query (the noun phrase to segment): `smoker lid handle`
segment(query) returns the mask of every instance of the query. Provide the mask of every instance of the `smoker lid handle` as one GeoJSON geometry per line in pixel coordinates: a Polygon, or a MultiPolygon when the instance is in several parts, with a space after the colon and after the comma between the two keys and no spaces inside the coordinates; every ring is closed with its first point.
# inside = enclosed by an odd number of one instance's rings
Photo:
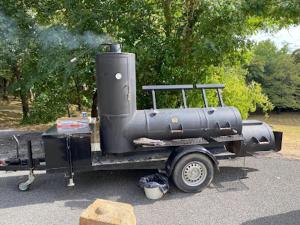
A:
{"type": "Polygon", "coordinates": [[[252,137],[252,138],[256,143],[257,141],[257,144],[261,145],[265,145],[270,144],[270,142],[266,137],[262,137],[266,140],[265,141],[261,141],[256,138],[257,137],[252,137]]]}

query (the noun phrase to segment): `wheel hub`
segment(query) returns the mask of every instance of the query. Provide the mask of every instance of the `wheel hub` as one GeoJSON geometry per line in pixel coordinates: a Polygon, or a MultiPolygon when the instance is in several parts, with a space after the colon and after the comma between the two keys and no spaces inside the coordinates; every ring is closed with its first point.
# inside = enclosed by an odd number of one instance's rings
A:
{"type": "Polygon", "coordinates": [[[184,183],[190,186],[197,186],[204,182],[207,176],[207,170],[205,165],[201,162],[195,161],[191,161],[193,162],[189,162],[183,169],[182,172],[182,176],[184,183]]]}

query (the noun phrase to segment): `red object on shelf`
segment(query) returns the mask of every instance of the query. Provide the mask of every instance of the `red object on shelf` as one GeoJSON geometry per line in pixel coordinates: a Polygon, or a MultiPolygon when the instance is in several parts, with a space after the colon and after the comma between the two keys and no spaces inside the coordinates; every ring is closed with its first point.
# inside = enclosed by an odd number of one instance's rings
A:
{"type": "Polygon", "coordinates": [[[57,120],[56,124],[57,128],[78,128],[87,127],[89,125],[88,120],[81,118],[61,118],[57,120]]]}

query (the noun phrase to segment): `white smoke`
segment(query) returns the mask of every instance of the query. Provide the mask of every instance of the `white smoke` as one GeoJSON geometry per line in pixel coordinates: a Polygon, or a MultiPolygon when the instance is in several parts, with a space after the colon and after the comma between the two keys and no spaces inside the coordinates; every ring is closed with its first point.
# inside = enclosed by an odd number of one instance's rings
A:
{"type": "MultiPolygon", "coordinates": [[[[35,37],[35,40],[45,49],[53,47],[60,47],[65,48],[69,50],[77,49],[81,47],[95,48],[99,47],[103,43],[112,43],[112,38],[107,35],[98,35],[90,31],[86,31],[82,34],[77,34],[69,31],[66,27],[62,26],[53,26],[49,27],[45,26],[36,25],[31,29],[33,30],[32,37],[35,37]]],[[[19,40],[20,36],[20,31],[16,22],[14,19],[10,18],[0,11],[0,45],[16,44],[19,40]]]]}
{"type": "Polygon", "coordinates": [[[6,16],[0,11],[0,43],[5,45],[10,44],[16,43],[18,40],[18,30],[15,21],[6,16]]]}
{"type": "Polygon", "coordinates": [[[38,27],[37,30],[37,36],[39,43],[41,43],[43,48],[60,47],[64,47],[68,49],[73,49],[78,48],[80,44],[76,37],[76,35],[73,35],[65,29],[60,27],[48,27],[50,28],[44,27],[38,27]]]}
{"type": "Polygon", "coordinates": [[[63,47],[69,49],[69,50],[76,49],[82,46],[86,46],[90,48],[96,48],[100,46],[101,44],[106,43],[111,43],[112,39],[107,35],[97,35],[89,31],[84,32],[82,35],[72,33],[65,28],[61,26],[56,26],[54,27],[39,27],[37,33],[38,39],[44,48],[55,47],[63,47]]]}

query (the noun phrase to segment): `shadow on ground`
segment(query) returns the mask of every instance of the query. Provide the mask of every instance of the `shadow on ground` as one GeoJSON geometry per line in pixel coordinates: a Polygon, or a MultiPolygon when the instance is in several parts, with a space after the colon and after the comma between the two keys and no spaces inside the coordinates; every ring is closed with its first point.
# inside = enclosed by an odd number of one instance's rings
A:
{"type": "Polygon", "coordinates": [[[300,210],[294,210],[296,211],[291,211],[286,213],[275,215],[264,217],[258,218],[253,220],[247,221],[241,224],[242,225],[296,225],[300,224],[300,210]]]}
{"type": "MultiPolygon", "coordinates": [[[[139,205],[150,204],[154,203],[146,198],[142,189],[137,186],[140,177],[156,172],[149,170],[133,170],[129,171],[104,171],[81,173],[76,175],[75,180],[76,186],[72,188],[66,187],[63,174],[38,174],[35,182],[32,186],[30,191],[26,192],[20,192],[17,188],[17,184],[25,179],[25,176],[16,176],[12,173],[7,174],[10,176],[4,176],[0,177],[0,193],[1,197],[0,208],[7,208],[35,204],[46,203],[58,201],[64,201],[65,206],[73,208],[85,208],[97,198],[103,198],[115,201],[127,202],[133,205],[139,205]]],[[[248,168],[236,167],[221,167],[221,171],[217,172],[214,180],[209,189],[215,189],[222,192],[227,191],[242,191],[248,189],[242,179],[246,173],[256,171],[256,169],[248,168]]],[[[194,194],[188,193],[184,193],[180,191],[171,183],[170,192],[160,201],[167,201],[173,199],[190,197],[194,194]]]]}
{"type": "Polygon", "coordinates": [[[211,186],[214,188],[219,192],[223,192],[242,191],[250,189],[244,184],[243,180],[248,178],[246,174],[253,172],[258,171],[257,169],[246,167],[234,167],[226,166],[228,167],[223,166],[225,167],[221,167],[220,172],[216,174],[216,176],[211,186]]]}

